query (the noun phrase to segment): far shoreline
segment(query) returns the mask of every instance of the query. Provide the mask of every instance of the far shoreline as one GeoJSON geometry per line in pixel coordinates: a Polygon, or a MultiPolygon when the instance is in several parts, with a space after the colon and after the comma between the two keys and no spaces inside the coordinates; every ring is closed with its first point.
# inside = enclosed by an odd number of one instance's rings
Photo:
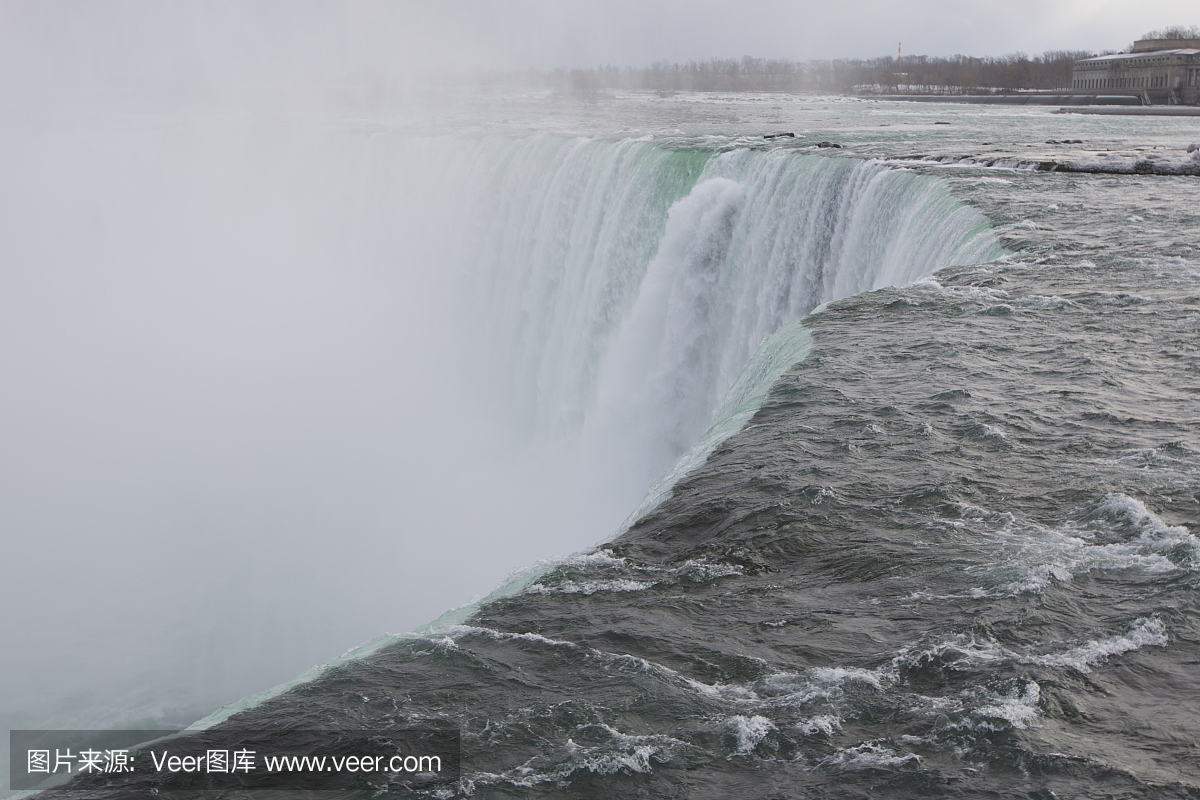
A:
{"type": "Polygon", "coordinates": [[[1150,116],[1200,116],[1200,106],[1174,105],[1142,105],[1140,98],[1135,95],[1107,94],[1084,94],[1065,92],[1037,92],[1002,94],[956,95],[923,94],[915,95],[850,95],[866,99],[940,103],[1060,106],[1056,113],[1150,116]]]}

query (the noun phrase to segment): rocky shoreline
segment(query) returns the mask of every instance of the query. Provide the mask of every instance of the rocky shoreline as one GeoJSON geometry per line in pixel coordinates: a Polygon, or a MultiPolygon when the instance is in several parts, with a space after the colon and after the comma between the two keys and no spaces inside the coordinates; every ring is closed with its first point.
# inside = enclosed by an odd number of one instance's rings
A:
{"type": "Polygon", "coordinates": [[[920,162],[930,164],[970,166],[974,167],[1011,169],[1048,172],[1144,175],[1200,175],[1200,160],[1191,157],[1167,156],[1152,154],[1147,156],[1102,153],[1071,160],[1049,159],[1034,160],[1018,159],[1005,156],[984,156],[936,157],[920,155],[889,159],[899,162],[920,162]]]}

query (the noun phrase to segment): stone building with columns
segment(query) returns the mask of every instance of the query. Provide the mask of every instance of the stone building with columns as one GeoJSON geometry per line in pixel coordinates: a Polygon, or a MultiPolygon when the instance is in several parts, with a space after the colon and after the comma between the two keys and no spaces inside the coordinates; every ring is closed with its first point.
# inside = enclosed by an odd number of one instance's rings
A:
{"type": "Polygon", "coordinates": [[[1138,95],[1144,104],[1200,104],[1200,39],[1144,39],[1135,42],[1130,52],[1102,56],[1076,61],[1073,68],[1072,89],[1090,93],[1094,92],[1109,95],[1138,95]]]}

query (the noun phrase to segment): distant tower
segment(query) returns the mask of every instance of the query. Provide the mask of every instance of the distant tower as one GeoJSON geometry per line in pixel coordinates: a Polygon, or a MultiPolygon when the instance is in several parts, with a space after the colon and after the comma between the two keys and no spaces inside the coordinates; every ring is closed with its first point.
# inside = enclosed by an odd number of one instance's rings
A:
{"type": "Polygon", "coordinates": [[[898,59],[901,55],[901,48],[902,42],[898,42],[898,59]]]}

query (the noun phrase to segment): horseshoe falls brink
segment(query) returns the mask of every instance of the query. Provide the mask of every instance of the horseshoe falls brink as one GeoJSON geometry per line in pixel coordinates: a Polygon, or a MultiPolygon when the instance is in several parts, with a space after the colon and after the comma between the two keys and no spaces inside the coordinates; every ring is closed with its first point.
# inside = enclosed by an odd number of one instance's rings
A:
{"type": "Polygon", "coordinates": [[[1189,797],[1200,781],[1188,727],[1195,720],[1200,423],[1195,410],[1198,269],[1186,176],[1043,171],[1030,167],[1083,155],[1037,149],[1069,139],[1167,151],[1187,120],[1066,119],[1041,111],[781,98],[629,95],[597,106],[521,96],[485,110],[422,125],[352,116],[289,125],[223,118],[203,124],[111,117],[85,127],[19,126],[3,134],[26,160],[7,169],[3,312],[5,525],[27,541],[5,565],[4,720],[12,728],[205,726],[213,730],[390,727],[438,722],[462,731],[463,780],[438,796],[501,797],[1057,796],[1189,797]],[[56,626],[86,603],[99,610],[65,636],[56,626]],[[784,120],[798,136],[764,140],[784,120]]]}
{"type": "MultiPolygon", "coordinates": [[[[18,619],[29,577],[11,576],[12,673],[30,725],[49,707],[58,727],[179,720],[283,681],[383,632],[409,630],[486,592],[513,570],[574,552],[614,535],[672,463],[700,441],[688,465],[749,418],[778,374],[803,357],[809,338],[797,321],[820,303],[998,253],[986,219],[951,196],[944,182],[855,160],[554,135],[422,137],[277,129],[261,125],[191,130],[183,138],[116,119],[87,136],[93,159],[62,155],[77,133],[23,146],[34,155],[23,186],[33,198],[27,228],[36,230],[58,194],[79,197],[78,234],[51,251],[13,219],[11,253],[28,265],[9,300],[27,351],[9,350],[12,382],[11,464],[43,465],[14,480],[11,522],[36,544],[27,560],[39,580],[69,582],[123,613],[125,622],[95,620],[69,644],[18,619]],[[100,669],[75,655],[92,636],[120,653],[100,669]],[[114,564],[123,587],[102,579],[89,562],[114,564]],[[94,707],[73,700],[81,691],[111,696],[94,707]],[[38,364],[54,364],[62,384],[47,381],[38,364]],[[87,217],[89,203],[107,209],[101,223],[87,217]],[[168,598],[147,606],[145,590],[168,598]]],[[[60,592],[44,611],[46,620],[72,614],[79,592],[60,592]]]]}
{"type": "Polygon", "coordinates": [[[783,370],[803,357],[808,342],[797,321],[822,303],[889,285],[905,284],[947,265],[981,262],[1001,253],[985,218],[952,197],[944,183],[862,161],[826,158],[783,151],[672,149],[641,141],[608,141],[542,135],[451,143],[436,171],[457,189],[441,206],[455,217],[429,228],[453,231],[456,297],[468,298],[472,366],[497,392],[515,428],[534,441],[566,441],[602,484],[614,486],[622,513],[628,513],[651,485],[714,424],[728,436],[730,414],[744,418],[783,370]]]}

